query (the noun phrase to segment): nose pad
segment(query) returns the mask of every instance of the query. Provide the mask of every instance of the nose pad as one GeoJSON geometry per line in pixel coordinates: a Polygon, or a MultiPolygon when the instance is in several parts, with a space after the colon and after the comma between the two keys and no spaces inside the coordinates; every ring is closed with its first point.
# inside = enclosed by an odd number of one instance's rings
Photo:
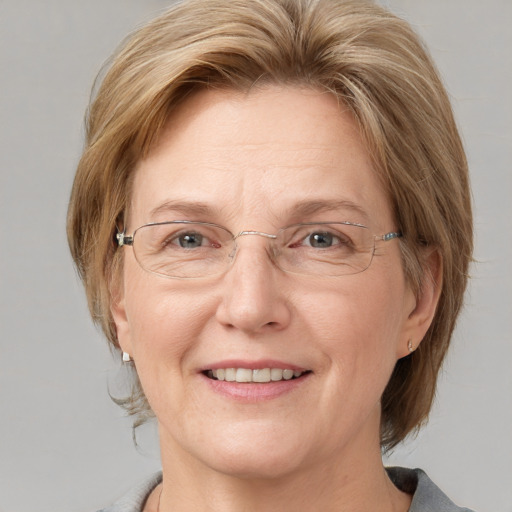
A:
{"type": "Polygon", "coordinates": [[[273,243],[270,243],[267,249],[267,253],[269,257],[269,258],[276,267],[280,268],[279,264],[278,263],[278,257],[280,253],[280,252],[277,246],[273,243]]]}
{"type": "Polygon", "coordinates": [[[236,256],[238,247],[236,243],[237,242],[235,242],[229,254],[228,253],[228,257],[230,261],[230,265],[232,264],[236,256]]]}
{"type": "MultiPolygon", "coordinates": [[[[278,268],[280,268],[277,262],[278,257],[279,253],[279,249],[273,244],[269,244],[266,250],[267,255],[272,264],[278,268]]],[[[235,241],[231,250],[228,254],[229,266],[233,265],[234,262],[238,253],[239,247],[235,241]]]]}

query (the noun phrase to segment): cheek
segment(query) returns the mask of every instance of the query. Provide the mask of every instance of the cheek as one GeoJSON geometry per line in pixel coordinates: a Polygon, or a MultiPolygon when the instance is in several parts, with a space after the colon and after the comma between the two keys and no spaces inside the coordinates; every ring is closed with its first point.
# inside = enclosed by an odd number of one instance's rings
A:
{"type": "Polygon", "coordinates": [[[186,301],[173,300],[173,293],[159,294],[153,290],[151,294],[143,294],[134,300],[134,309],[131,320],[133,336],[134,358],[136,369],[142,388],[150,406],[158,419],[167,418],[179,424],[190,407],[191,398],[187,391],[186,384],[191,365],[187,363],[192,359],[199,335],[199,326],[203,323],[197,309],[187,307],[186,301]]]}
{"type": "Polygon", "coordinates": [[[143,389],[155,413],[164,400],[179,406],[179,389],[183,381],[184,371],[191,371],[191,365],[187,364],[193,355],[201,337],[201,333],[211,317],[212,301],[209,294],[193,290],[184,291],[186,285],[152,275],[137,268],[130,268],[127,264],[127,274],[125,278],[125,306],[131,341],[132,354],[143,389]],[[176,395],[172,401],[165,399],[171,388],[176,395]]]}
{"type": "MultiPolygon", "coordinates": [[[[155,277],[149,276],[145,281],[134,284],[132,292],[127,292],[126,303],[128,318],[132,334],[135,354],[141,349],[145,352],[140,355],[146,358],[154,356],[155,361],[164,353],[171,355],[185,354],[193,346],[206,319],[209,308],[207,299],[204,294],[186,294],[177,291],[167,281],[157,282],[155,277]]],[[[172,360],[172,357],[161,361],[172,360]]]]}
{"type": "Polygon", "coordinates": [[[331,374],[332,378],[341,380],[344,387],[357,382],[360,389],[365,389],[373,379],[376,386],[384,386],[396,362],[396,346],[400,342],[404,319],[403,306],[403,287],[401,282],[396,282],[396,278],[390,279],[372,279],[372,273],[367,273],[341,278],[334,288],[331,284],[321,289],[311,290],[298,299],[298,309],[309,333],[309,337],[323,353],[326,368],[335,369],[331,374]],[[360,384],[364,380],[368,384],[360,384]]]}
{"type": "Polygon", "coordinates": [[[360,345],[366,345],[370,343],[383,343],[391,341],[397,337],[401,331],[403,320],[403,283],[394,279],[372,279],[372,275],[368,270],[364,273],[342,277],[336,282],[326,282],[324,286],[317,286],[302,293],[294,299],[298,309],[312,327],[322,332],[322,338],[329,340],[341,342],[352,340],[352,336],[360,336],[360,345]]]}

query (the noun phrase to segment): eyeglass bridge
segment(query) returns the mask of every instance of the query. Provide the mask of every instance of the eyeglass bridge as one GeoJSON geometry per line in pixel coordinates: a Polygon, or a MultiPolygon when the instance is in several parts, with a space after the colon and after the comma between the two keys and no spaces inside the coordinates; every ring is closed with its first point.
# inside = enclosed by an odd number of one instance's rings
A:
{"type": "Polygon", "coordinates": [[[246,231],[242,231],[233,237],[233,241],[242,236],[249,235],[256,235],[261,236],[272,239],[276,239],[278,235],[274,235],[262,232],[250,230],[246,231]]]}

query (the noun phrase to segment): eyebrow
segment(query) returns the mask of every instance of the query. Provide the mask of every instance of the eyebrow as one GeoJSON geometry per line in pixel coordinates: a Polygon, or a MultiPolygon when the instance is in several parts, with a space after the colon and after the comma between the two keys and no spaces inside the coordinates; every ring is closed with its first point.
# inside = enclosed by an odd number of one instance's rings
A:
{"type": "Polygon", "coordinates": [[[200,202],[192,202],[169,200],[156,207],[150,211],[150,217],[152,218],[162,213],[170,212],[181,213],[187,215],[192,215],[210,217],[213,215],[214,211],[208,204],[200,202]]]}
{"type": "MultiPolygon", "coordinates": [[[[293,205],[289,212],[289,216],[303,220],[308,218],[315,214],[331,212],[342,210],[348,210],[363,217],[365,221],[370,220],[367,212],[358,204],[348,200],[303,200],[293,205]]],[[[200,202],[193,202],[174,200],[169,200],[161,204],[150,211],[150,217],[153,218],[159,214],[171,212],[185,215],[186,216],[196,216],[205,219],[209,219],[219,213],[218,209],[213,207],[206,203],[200,202]]]]}
{"type": "Polygon", "coordinates": [[[299,217],[309,217],[315,214],[334,211],[344,210],[348,210],[362,216],[367,221],[370,219],[366,211],[358,204],[348,200],[305,200],[295,204],[293,207],[292,212],[299,217]]]}

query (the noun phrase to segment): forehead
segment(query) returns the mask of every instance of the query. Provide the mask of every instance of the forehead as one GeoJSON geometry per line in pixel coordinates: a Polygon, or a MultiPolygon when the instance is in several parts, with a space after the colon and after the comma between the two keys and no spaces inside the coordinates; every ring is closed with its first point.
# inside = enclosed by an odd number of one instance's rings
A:
{"type": "Polygon", "coordinates": [[[391,214],[388,199],[375,172],[352,115],[339,103],[334,95],[313,89],[274,86],[254,90],[245,94],[228,90],[203,90],[188,98],[170,117],[156,145],[136,167],[129,222],[136,224],[189,217],[222,223],[231,222],[275,224],[280,228],[284,223],[313,220],[307,217],[334,210],[349,220],[379,225],[391,222],[391,214]]]}

